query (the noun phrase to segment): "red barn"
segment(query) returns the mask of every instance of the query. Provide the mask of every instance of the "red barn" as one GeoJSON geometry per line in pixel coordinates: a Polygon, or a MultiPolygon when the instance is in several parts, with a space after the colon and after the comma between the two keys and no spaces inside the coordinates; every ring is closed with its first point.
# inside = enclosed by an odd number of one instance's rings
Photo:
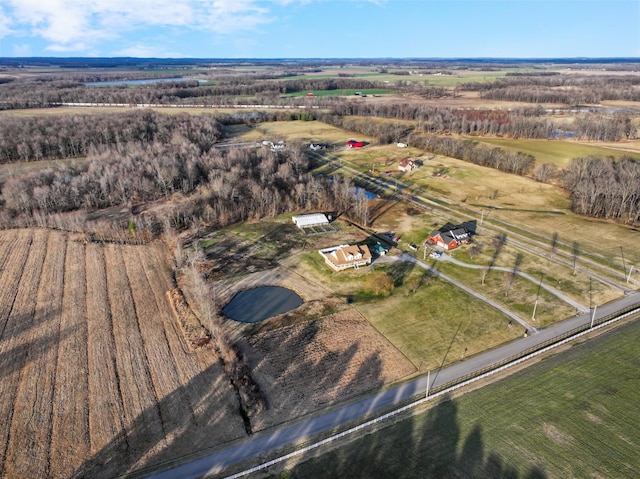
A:
{"type": "Polygon", "coordinates": [[[437,230],[429,234],[428,241],[447,250],[452,250],[464,244],[468,244],[470,241],[470,234],[465,228],[460,227],[444,232],[437,230]]]}
{"type": "Polygon", "coordinates": [[[349,148],[361,148],[364,146],[362,141],[350,140],[346,142],[346,146],[349,148]]]}

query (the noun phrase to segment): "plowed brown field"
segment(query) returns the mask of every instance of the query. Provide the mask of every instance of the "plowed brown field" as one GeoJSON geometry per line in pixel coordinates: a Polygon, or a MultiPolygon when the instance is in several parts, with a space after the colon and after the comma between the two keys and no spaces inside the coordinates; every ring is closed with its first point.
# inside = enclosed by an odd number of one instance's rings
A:
{"type": "MultiPolygon", "coordinates": [[[[81,235],[37,229],[0,231],[0,478],[109,478],[162,463],[246,436],[245,424],[239,409],[239,396],[208,341],[194,348],[193,338],[187,343],[184,323],[170,303],[177,290],[166,249],[161,243],[141,246],[90,243],[81,235]]],[[[305,306],[244,333],[243,327],[227,324],[267,403],[267,409],[250,418],[253,431],[273,426],[375,388],[414,372],[416,368],[354,309],[340,302],[325,290],[282,267],[260,273],[218,283],[221,297],[233,296],[233,291],[263,284],[281,284],[298,290],[305,300],[305,306]]]]}
{"type": "Polygon", "coordinates": [[[112,477],[131,470],[163,462],[192,451],[216,445],[244,435],[243,421],[237,411],[235,395],[212,350],[189,351],[169,306],[166,293],[174,287],[168,261],[161,245],[133,246],[86,244],[80,237],[46,230],[14,230],[0,232],[0,477],[112,477]]]}

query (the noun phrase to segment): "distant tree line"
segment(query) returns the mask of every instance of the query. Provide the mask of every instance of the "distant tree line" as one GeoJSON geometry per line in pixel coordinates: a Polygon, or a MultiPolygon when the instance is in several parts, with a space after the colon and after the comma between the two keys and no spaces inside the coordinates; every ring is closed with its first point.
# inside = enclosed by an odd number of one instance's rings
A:
{"type": "Polygon", "coordinates": [[[570,195],[573,211],[579,214],[597,217],[614,219],[636,225],[640,219],[640,162],[631,158],[624,158],[615,161],[611,158],[587,157],[572,160],[563,173],[563,183],[570,195]]]}
{"type": "Polygon", "coordinates": [[[570,105],[595,104],[605,100],[621,100],[640,101],[640,77],[633,75],[596,75],[572,74],[550,75],[512,75],[490,82],[473,82],[462,84],[459,88],[469,91],[478,91],[483,99],[514,101],[520,101],[532,103],[561,103],[570,105]]]}
{"type": "Polygon", "coordinates": [[[535,164],[535,158],[531,155],[519,152],[508,151],[495,147],[489,147],[472,140],[420,134],[412,134],[408,141],[414,146],[433,153],[458,159],[482,166],[493,168],[498,170],[523,176],[531,174],[535,164]]]}
{"type": "Polygon", "coordinates": [[[211,115],[191,115],[187,114],[171,115],[159,114],[150,110],[140,110],[117,115],[107,114],[13,117],[4,117],[0,123],[0,163],[81,157],[116,146],[122,146],[130,143],[151,144],[155,142],[166,143],[183,139],[194,144],[202,151],[207,152],[222,136],[222,124],[211,115]]]}
{"type": "MultiPolygon", "coordinates": [[[[299,104],[301,99],[279,97],[284,94],[305,91],[380,88],[379,84],[359,78],[315,79],[303,78],[278,81],[259,81],[240,76],[233,76],[213,84],[201,84],[196,80],[150,83],[133,87],[127,85],[85,86],[83,82],[72,79],[22,79],[0,85],[0,109],[15,109],[45,107],[60,103],[178,104],[187,104],[196,102],[200,104],[219,104],[223,105],[246,102],[254,103],[261,98],[268,99],[272,102],[274,97],[287,104],[299,104]]],[[[315,98],[314,101],[321,102],[322,98],[315,98]]]]}
{"type": "MultiPolygon", "coordinates": [[[[346,121],[346,117],[354,116],[409,120],[415,121],[415,130],[433,134],[443,134],[504,136],[520,139],[545,139],[554,138],[563,134],[541,106],[515,108],[510,110],[500,109],[491,109],[477,110],[428,106],[423,104],[398,102],[381,104],[350,102],[341,102],[332,104],[330,113],[313,113],[317,118],[338,127],[346,121]]],[[[616,141],[621,139],[636,138],[638,129],[628,114],[622,113],[607,114],[605,113],[587,112],[577,114],[576,120],[571,126],[571,132],[574,137],[587,140],[604,141],[616,141]]]]}

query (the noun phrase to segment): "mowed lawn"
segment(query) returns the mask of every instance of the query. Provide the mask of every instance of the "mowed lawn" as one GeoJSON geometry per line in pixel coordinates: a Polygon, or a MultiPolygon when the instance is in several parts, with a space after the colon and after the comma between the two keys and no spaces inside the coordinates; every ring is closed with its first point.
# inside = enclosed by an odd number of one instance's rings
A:
{"type": "Polygon", "coordinates": [[[426,411],[347,443],[334,443],[333,450],[320,449],[321,456],[312,458],[288,471],[290,478],[333,477],[455,478],[617,478],[624,479],[636,477],[640,466],[640,413],[640,366],[638,355],[640,340],[640,321],[636,321],[576,346],[500,381],[454,399],[444,399],[426,411]]]}
{"type": "Polygon", "coordinates": [[[509,318],[496,309],[441,279],[423,279],[423,283],[412,294],[411,289],[414,281],[426,272],[417,267],[414,271],[397,271],[402,268],[412,268],[412,263],[390,266],[387,273],[396,279],[401,275],[406,275],[403,286],[396,287],[392,295],[383,299],[369,301],[354,305],[376,328],[420,370],[425,371],[461,360],[464,353],[468,356],[509,341],[522,335],[521,328],[509,327],[509,318]]]}

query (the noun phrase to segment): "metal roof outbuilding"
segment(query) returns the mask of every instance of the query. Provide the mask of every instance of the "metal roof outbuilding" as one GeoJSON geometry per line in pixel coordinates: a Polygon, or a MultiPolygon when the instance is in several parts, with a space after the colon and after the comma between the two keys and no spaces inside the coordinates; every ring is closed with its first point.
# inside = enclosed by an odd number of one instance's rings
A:
{"type": "Polygon", "coordinates": [[[325,214],[321,213],[315,213],[317,214],[296,215],[292,216],[292,220],[300,229],[316,226],[329,224],[329,221],[325,214]]]}

